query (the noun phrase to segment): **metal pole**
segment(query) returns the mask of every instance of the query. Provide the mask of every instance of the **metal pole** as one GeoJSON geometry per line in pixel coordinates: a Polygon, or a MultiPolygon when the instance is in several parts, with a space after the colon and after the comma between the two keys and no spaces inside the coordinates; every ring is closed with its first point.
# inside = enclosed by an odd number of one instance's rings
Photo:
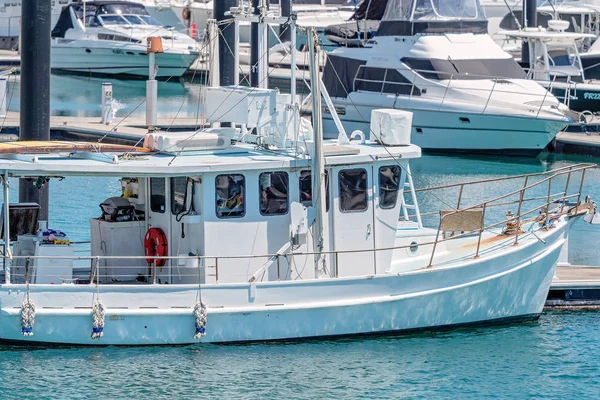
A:
{"type": "Polygon", "coordinates": [[[326,196],[324,158],[322,147],[323,138],[322,123],[321,97],[319,81],[319,66],[318,62],[319,50],[316,31],[312,27],[309,32],[308,42],[310,51],[310,65],[311,79],[312,101],[312,120],[313,124],[315,149],[312,162],[312,188],[313,206],[315,209],[315,218],[313,236],[313,244],[315,255],[315,278],[319,277],[323,270],[320,265],[323,257],[321,253],[324,248],[324,238],[323,234],[324,226],[324,214],[326,206],[325,202],[326,196]]]}
{"type": "MultiPolygon", "coordinates": [[[[293,33],[289,26],[283,25],[279,25],[280,32],[279,37],[282,42],[286,42],[291,41],[292,35],[293,33]]],[[[280,0],[280,8],[282,17],[291,17],[292,7],[291,0],[280,0]]],[[[294,50],[294,47],[291,48],[294,50]]]]}
{"type": "Polygon", "coordinates": [[[8,174],[6,171],[3,176],[3,183],[4,205],[3,209],[4,217],[4,261],[5,281],[6,285],[11,283],[11,273],[10,269],[11,265],[11,260],[7,258],[10,253],[10,232],[9,209],[9,195],[8,174]]]}
{"type": "Polygon", "coordinates": [[[146,83],[146,123],[149,132],[153,132],[157,124],[157,82],[155,78],[156,72],[155,58],[155,54],[153,51],[149,53],[149,79],[146,83]]]}
{"type": "MultiPolygon", "coordinates": [[[[219,57],[220,79],[219,86],[225,86],[234,85],[235,79],[235,75],[239,73],[235,68],[235,63],[233,51],[236,41],[234,24],[229,24],[227,25],[221,25],[221,33],[219,36],[219,57]]],[[[215,19],[220,22],[230,19],[230,17],[225,15],[231,8],[237,6],[237,0],[219,0],[217,1],[213,1],[213,8],[215,19]]]]}
{"type": "MultiPolygon", "coordinates": [[[[252,22],[251,25],[251,38],[250,45],[251,43],[250,66],[250,86],[254,87],[258,87],[259,85],[258,64],[259,62],[259,50],[258,46],[259,38],[258,31],[259,33],[258,23],[252,22]]],[[[260,15],[260,4],[261,0],[252,0],[251,4],[253,9],[253,15],[260,15]]]]}
{"type": "MultiPolygon", "coordinates": [[[[50,140],[50,82],[51,16],[51,0],[39,0],[39,1],[22,1],[21,46],[21,79],[20,96],[21,100],[20,119],[20,140],[50,140]]],[[[39,218],[43,220],[48,220],[48,184],[42,189],[38,189],[29,182],[22,180],[20,182],[19,198],[21,202],[34,202],[40,204],[41,208],[39,218]]]]}
{"type": "Polygon", "coordinates": [[[207,26],[209,46],[209,87],[218,87],[220,82],[220,74],[219,59],[218,55],[219,53],[218,28],[215,20],[210,18],[207,22],[207,26]]]}
{"type": "MultiPolygon", "coordinates": [[[[537,5],[536,0],[523,0],[523,27],[537,27],[537,5]]],[[[525,40],[522,45],[521,59],[521,63],[524,68],[529,68],[531,67],[529,62],[530,58],[530,51],[529,44],[525,40]]]]}
{"type": "Polygon", "coordinates": [[[261,0],[260,10],[261,18],[261,22],[258,23],[258,56],[259,58],[257,67],[258,79],[258,87],[263,88],[268,88],[268,25],[264,21],[264,17],[266,16],[267,6],[265,0],[261,0]]]}
{"type": "Polygon", "coordinates": [[[291,70],[290,68],[291,76],[290,74],[291,79],[290,86],[291,101],[293,109],[293,118],[294,136],[294,140],[296,143],[298,139],[299,125],[299,108],[297,104],[296,96],[297,92],[296,69],[296,46],[297,36],[296,23],[295,18],[290,24],[289,28],[291,33],[290,58],[291,70]]]}
{"type": "Polygon", "coordinates": [[[239,63],[239,54],[240,40],[239,36],[240,28],[239,30],[240,23],[238,19],[234,19],[234,45],[233,49],[234,53],[234,60],[233,71],[234,69],[233,83],[235,86],[239,85],[240,72],[239,63]]]}

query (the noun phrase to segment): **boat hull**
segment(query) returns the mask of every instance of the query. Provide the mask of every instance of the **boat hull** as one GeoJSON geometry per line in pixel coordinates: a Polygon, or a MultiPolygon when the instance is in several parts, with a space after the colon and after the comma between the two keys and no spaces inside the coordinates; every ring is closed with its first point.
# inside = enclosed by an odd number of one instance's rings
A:
{"type": "MultiPolygon", "coordinates": [[[[587,111],[594,113],[600,111],[600,85],[596,84],[578,84],[574,87],[569,87],[570,97],[568,105],[571,110],[580,112],[587,111]]],[[[567,90],[567,84],[562,84],[562,85],[554,83],[552,86],[552,94],[562,101],[565,98],[567,90]]]]}
{"type": "MultiPolygon", "coordinates": [[[[564,121],[529,117],[436,110],[413,109],[402,107],[401,110],[413,112],[413,120],[411,138],[411,142],[425,150],[434,151],[517,155],[536,156],[546,148],[560,130],[568,124],[564,121]]],[[[357,130],[369,133],[369,123],[362,119],[370,120],[371,110],[379,107],[361,105],[349,105],[344,108],[345,115],[339,115],[347,134],[357,130]]],[[[326,137],[332,138],[337,137],[337,130],[330,114],[324,112],[323,119],[323,127],[326,137]]]]}
{"type": "MultiPolygon", "coordinates": [[[[137,46],[133,48],[87,47],[78,47],[66,45],[53,45],[51,66],[53,71],[66,73],[100,75],[111,75],[147,78],[149,73],[148,69],[149,61],[144,46],[137,46]]],[[[173,52],[167,51],[156,56],[156,63],[158,67],[157,78],[181,77],[190,67],[198,56],[196,52],[173,52]]]]}
{"type": "Polygon", "coordinates": [[[31,285],[30,299],[37,305],[33,336],[21,336],[20,306],[26,295],[26,287],[22,285],[1,285],[0,290],[0,340],[55,344],[94,345],[144,345],[265,341],[411,332],[534,318],[541,313],[552,279],[561,248],[564,243],[569,222],[564,222],[540,236],[545,242],[531,240],[504,253],[470,260],[457,266],[437,266],[405,273],[351,278],[302,281],[212,285],[157,285],[100,285],[98,297],[107,309],[103,338],[91,340],[92,324],[91,308],[97,288],[92,285],[31,285]],[[193,339],[195,331],[193,308],[199,296],[208,305],[208,320],[205,337],[193,339]]]}

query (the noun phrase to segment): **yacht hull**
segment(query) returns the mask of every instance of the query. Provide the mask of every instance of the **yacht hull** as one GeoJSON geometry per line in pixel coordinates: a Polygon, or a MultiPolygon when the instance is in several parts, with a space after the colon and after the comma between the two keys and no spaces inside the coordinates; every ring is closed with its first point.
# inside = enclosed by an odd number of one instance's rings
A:
{"type": "Polygon", "coordinates": [[[600,111],[600,85],[596,84],[578,84],[569,86],[568,84],[556,83],[552,83],[552,94],[562,101],[562,100],[567,98],[567,89],[570,93],[570,100],[568,101],[568,105],[571,110],[580,112],[587,111],[594,113],[600,111]]]}
{"type": "MultiPolygon", "coordinates": [[[[551,142],[558,132],[568,124],[564,121],[539,118],[437,110],[412,109],[401,106],[402,110],[413,112],[413,120],[411,142],[425,150],[434,151],[480,153],[537,156],[551,142]]],[[[371,111],[380,107],[360,105],[349,105],[344,108],[344,114],[339,116],[348,135],[356,129],[365,132],[368,136],[371,111]]],[[[330,114],[324,112],[323,119],[324,134],[326,138],[337,138],[337,129],[330,114]]]]}
{"type": "MultiPolygon", "coordinates": [[[[52,70],[67,73],[102,75],[113,75],[148,78],[148,57],[143,46],[137,46],[133,49],[127,48],[70,46],[53,44],[51,65],[52,70]]],[[[196,52],[175,52],[167,51],[156,56],[156,63],[158,67],[157,78],[181,77],[190,67],[198,56],[196,52]]]]}
{"type": "Polygon", "coordinates": [[[312,338],[397,333],[439,329],[467,325],[491,324],[504,321],[534,318],[542,312],[558,258],[570,224],[562,219],[551,230],[537,232],[543,240],[527,240],[509,250],[447,266],[439,265],[403,273],[351,278],[235,284],[199,285],[99,285],[99,299],[107,309],[103,337],[98,340],[91,339],[92,323],[91,307],[97,290],[94,285],[31,285],[30,297],[37,308],[32,336],[22,336],[20,308],[27,292],[25,285],[1,285],[0,290],[0,340],[52,344],[97,345],[143,345],[240,342],[306,339],[312,338]],[[200,339],[193,339],[195,331],[193,308],[199,296],[208,307],[207,335],[200,339]]]}

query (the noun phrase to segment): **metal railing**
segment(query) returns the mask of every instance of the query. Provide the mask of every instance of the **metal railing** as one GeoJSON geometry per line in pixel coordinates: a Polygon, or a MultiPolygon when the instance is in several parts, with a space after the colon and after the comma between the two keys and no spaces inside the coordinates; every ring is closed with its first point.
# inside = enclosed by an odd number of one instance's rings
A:
{"type": "MultiPolygon", "coordinates": [[[[574,212],[577,213],[581,204],[581,199],[586,170],[596,167],[596,164],[586,163],[581,163],[549,171],[501,178],[497,178],[453,184],[414,190],[419,193],[444,189],[458,188],[459,192],[456,209],[445,214],[439,213],[440,216],[436,238],[430,260],[429,266],[432,265],[437,244],[445,239],[439,240],[439,235],[443,230],[444,220],[460,213],[472,210],[481,210],[481,227],[455,236],[453,231],[451,237],[452,239],[468,234],[477,233],[478,237],[475,258],[479,257],[481,241],[483,232],[499,226],[511,224],[516,227],[514,235],[514,245],[518,244],[523,218],[537,212],[542,213],[534,219],[543,227],[547,227],[551,218],[550,207],[554,205],[566,206],[569,200],[576,198],[574,212]],[[466,207],[461,208],[465,187],[487,183],[507,181],[516,179],[524,179],[523,184],[521,188],[489,200],[466,207]],[[508,205],[517,205],[517,212],[498,222],[486,225],[485,221],[486,211],[493,207],[507,206],[508,205]],[[564,189],[557,193],[552,193],[552,183],[561,177],[566,178],[564,189]],[[580,173],[580,178],[577,192],[569,194],[569,187],[572,182],[573,174],[580,173]],[[545,196],[526,197],[526,193],[536,188],[541,188],[546,185],[545,196]],[[524,204],[535,200],[544,202],[542,204],[523,212],[524,204]],[[518,200],[506,201],[511,197],[518,196],[518,200]],[[537,182],[530,183],[531,179],[541,177],[537,182]]],[[[421,217],[430,215],[438,213],[421,213],[421,217]]]]}
{"type": "MultiPolygon", "coordinates": [[[[544,172],[458,183],[414,190],[418,193],[423,193],[455,188],[459,191],[455,209],[430,213],[422,213],[421,216],[438,214],[439,218],[435,240],[419,243],[418,246],[433,246],[426,267],[433,267],[436,251],[441,243],[468,236],[476,238],[476,249],[472,257],[479,258],[482,250],[482,237],[484,232],[489,232],[497,236],[501,231],[492,229],[502,226],[515,228],[513,233],[502,230],[507,239],[514,237],[511,245],[517,245],[524,234],[530,233],[543,242],[534,231],[525,232],[521,230],[528,217],[537,212],[540,213],[530,220],[531,224],[539,224],[539,229],[549,229],[554,218],[569,213],[576,215],[589,210],[590,204],[582,204],[581,200],[586,171],[597,166],[595,164],[581,163],[544,172]],[[503,182],[518,179],[525,180],[520,188],[482,202],[462,208],[465,188],[477,185],[503,182]],[[459,232],[445,230],[444,222],[461,215],[466,215],[470,210],[480,214],[479,224],[459,232]],[[485,224],[486,214],[491,208],[512,205],[518,207],[516,212],[496,222],[485,224]],[[565,179],[564,188],[556,194],[552,192],[553,183],[557,183],[560,177],[565,179]],[[527,192],[536,189],[542,189],[544,195],[527,196],[527,192]],[[569,188],[575,184],[574,176],[579,176],[576,192],[569,193],[569,188]],[[541,203],[528,209],[523,209],[526,203],[537,201],[541,203]],[[551,214],[551,207],[557,207],[560,211],[551,214]],[[530,182],[536,178],[542,178],[535,182],[530,182]],[[576,199],[572,204],[568,201],[572,199],[576,199]],[[517,200],[508,200],[515,196],[517,200]]],[[[219,256],[166,256],[162,257],[134,256],[91,256],[87,255],[70,257],[64,256],[3,256],[4,260],[25,260],[25,266],[15,267],[24,271],[20,274],[15,271],[11,272],[12,277],[24,277],[27,282],[31,275],[31,262],[35,260],[51,260],[62,259],[74,261],[86,260],[90,262],[89,279],[82,279],[80,283],[95,283],[102,279],[131,278],[140,283],[158,284],[162,268],[171,268],[171,276],[194,277],[205,283],[208,277],[214,277],[214,283],[219,283],[220,266],[227,260],[264,260],[264,266],[270,263],[276,267],[277,281],[286,278],[281,269],[281,259],[291,256],[298,257],[312,257],[317,253],[311,252],[294,252],[281,254],[241,255],[219,256]],[[148,268],[146,274],[101,274],[103,268],[113,270],[137,268],[148,268]],[[141,260],[140,265],[116,266],[100,266],[101,260],[141,260]],[[183,260],[194,260],[198,264],[191,266],[178,265],[159,267],[158,260],[176,261],[183,260]],[[144,264],[149,258],[154,262],[144,264]]],[[[330,274],[336,279],[340,274],[339,256],[343,255],[362,254],[371,254],[375,255],[379,252],[409,249],[416,245],[412,244],[369,249],[326,251],[319,253],[333,258],[330,274]]],[[[377,274],[377,262],[374,256],[373,275],[377,274]]],[[[249,274],[242,274],[246,278],[237,282],[248,281],[249,274]]],[[[38,264],[35,268],[42,270],[47,267],[38,264]]],[[[417,215],[405,215],[407,220],[417,215]]],[[[69,282],[74,279],[62,279],[69,282]]],[[[254,281],[254,274],[249,281],[254,281]]],[[[48,277],[53,275],[42,275],[48,277]]]]}
{"type": "MultiPolygon", "coordinates": [[[[529,92],[525,92],[512,90],[503,90],[501,85],[513,79],[526,79],[525,77],[521,78],[497,76],[472,74],[450,73],[447,72],[405,68],[385,68],[384,76],[382,80],[376,79],[369,79],[358,77],[362,68],[368,68],[364,65],[360,65],[352,81],[352,90],[355,92],[362,89],[356,84],[361,82],[380,85],[379,89],[375,92],[393,94],[397,96],[409,96],[410,99],[417,93],[427,93],[430,98],[441,98],[439,109],[441,109],[446,99],[451,88],[472,91],[476,91],[484,93],[486,97],[486,102],[480,113],[485,113],[495,93],[517,95],[524,95],[537,97],[541,99],[539,106],[536,107],[536,119],[543,108],[553,104],[545,104],[552,86],[542,94],[533,94],[529,92]],[[387,79],[388,69],[411,73],[413,76],[412,81],[400,82],[387,79]],[[452,83],[458,81],[467,81],[469,80],[488,80],[493,81],[492,88],[484,88],[464,85],[452,87],[452,83]],[[400,86],[411,87],[405,93],[389,92],[385,90],[386,86],[400,86]],[[437,93],[430,93],[426,90],[430,88],[444,90],[441,96],[437,93]],[[437,79],[427,78],[431,75],[436,75],[437,79]],[[421,82],[417,83],[417,78],[421,78],[421,82]]],[[[476,100],[472,103],[477,104],[476,100]]]]}

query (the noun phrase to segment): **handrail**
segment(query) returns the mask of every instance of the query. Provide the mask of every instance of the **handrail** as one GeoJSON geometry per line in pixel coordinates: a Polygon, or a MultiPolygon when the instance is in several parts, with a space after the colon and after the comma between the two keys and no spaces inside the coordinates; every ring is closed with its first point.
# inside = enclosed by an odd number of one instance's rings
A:
{"type": "Polygon", "coordinates": [[[545,175],[552,174],[561,171],[577,167],[581,167],[592,168],[598,165],[594,163],[579,163],[568,166],[562,167],[556,169],[534,173],[503,177],[478,180],[438,186],[416,189],[415,188],[415,192],[421,192],[456,187],[461,186],[474,185],[484,183],[496,182],[510,180],[515,179],[526,178],[545,175]]]}
{"type": "Polygon", "coordinates": [[[361,65],[357,70],[352,81],[352,91],[357,93],[357,82],[364,82],[376,84],[382,84],[377,93],[388,93],[384,91],[385,85],[410,86],[410,93],[396,93],[396,95],[405,95],[411,97],[414,95],[416,89],[422,90],[428,88],[444,88],[444,93],[440,96],[434,94],[430,97],[442,98],[440,109],[443,104],[453,81],[470,80],[477,78],[493,81],[493,85],[491,89],[487,88],[469,87],[460,87],[460,89],[489,93],[487,96],[487,100],[481,112],[483,114],[487,109],[494,93],[499,93],[520,94],[542,98],[541,102],[537,108],[536,118],[538,118],[549,94],[547,89],[543,94],[533,94],[529,92],[519,92],[512,90],[504,90],[497,88],[499,81],[510,79],[522,79],[519,78],[499,76],[445,72],[406,68],[402,67],[398,68],[385,68],[384,80],[374,79],[369,79],[358,77],[362,68],[367,68],[367,65],[361,65]],[[412,72],[414,80],[406,82],[396,82],[387,80],[387,69],[393,69],[397,71],[412,72]],[[429,78],[422,74],[427,74],[448,75],[448,79],[441,79],[437,80],[429,78]],[[421,77],[426,83],[415,84],[417,76],[421,77]],[[464,76],[468,79],[459,79],[464,76]],[[447,81],[445,84],[441,81],[447,81]]]}
{"type": "MultiPolygon", "coordinates": [[[[475,258],[480,255],[483,232],[502,225],[517,222],[517,231],[515,235],[514,244],[518,244],[518,237],[528,233],[519,233],[519,228],[523,218],[541,210],[545,211],[543,216],[534,219],[543,227],[547,227],[550,220],[549,210],[551,205],[559,203],[566,206],[569,199],[577,198],[575,205],[576,213],[579,209],[585,174],[588,169],[595,168],[596,164],[582,163],[540,173],[527,174],[514,177],[506,177],[454,184],[420,190],[435,190],[440,188],[461,187],[461,196],[465,185],[519,178],[525,177],[525,182],[521,188],[465,208],[460,208],[460,198],[456,210],[450,211],[443,215],[441,213],[435,240],[418,244],[421,246],[433,245],[428,266],[432,266],[438,244],[462,237],[478,234],[475,258]],[[479,228],[446,237],[439,233],[444,233],[442,227],[444,219],[464,211],[482,209],[481,224],[479,228]],[[500,200],[519,194],[518,210],[516,215],[511,215],[501,221],[485,225],[485,219],[486,210],[500,200]],[[536,200],[545,200],[542,204],[523,212],[522,207],[526,200],[525,191],[548,184],[547,194],[543,197],[536,200]],[[567,179],[564,191],[552,195],[552,181],[556,182],[556,178],[567,175],[567,179]],[[568,194],[569,185],[572,180],[572,174],[582,172],[577,193],[568,194]],[[529,183],[529,178],[546,174],[545,178],[533,183],[529,183]]],[[[287,254],[262,254],[254,255],[206,256],[202,255],[186,256],[163,256],[149,257],[144,255],[134,256],[13,256],[3,255],[3,259],[40,259],[49,260],[53,259],[86,260],[94,262],[91,269],[91,277],[98,277],[100,260],[181,260],[214,260],[214,263],[207,263],[203,268],[214,268],[215,270],[214,276],[217,284],[219,280],[219,264],[221,260],[252,259],[275,259],[280,277],[279,264],[279,259],[287,254]]],[[[414,244],[369,249],[347,250],[335,250],[323,251],[318,254],[333,255],[336,261],[333,269],[335,278],[339,275],[339,266],[337,261],[340,254],[374,253],[409,248],[414,244]]],[[[293,252],[292,256],[314,256],[316,252],[293,252]]],[[[153,278],[155,284],[157,274],[153,272],[153,278]]],[[[151,269],[156,262],[148,264],[151,269]]],[[[124,266],[121,268],[132,268],[132,266],[124,266]]],[[[114,265],[107,268],[119,268],[114,265]]]]}

